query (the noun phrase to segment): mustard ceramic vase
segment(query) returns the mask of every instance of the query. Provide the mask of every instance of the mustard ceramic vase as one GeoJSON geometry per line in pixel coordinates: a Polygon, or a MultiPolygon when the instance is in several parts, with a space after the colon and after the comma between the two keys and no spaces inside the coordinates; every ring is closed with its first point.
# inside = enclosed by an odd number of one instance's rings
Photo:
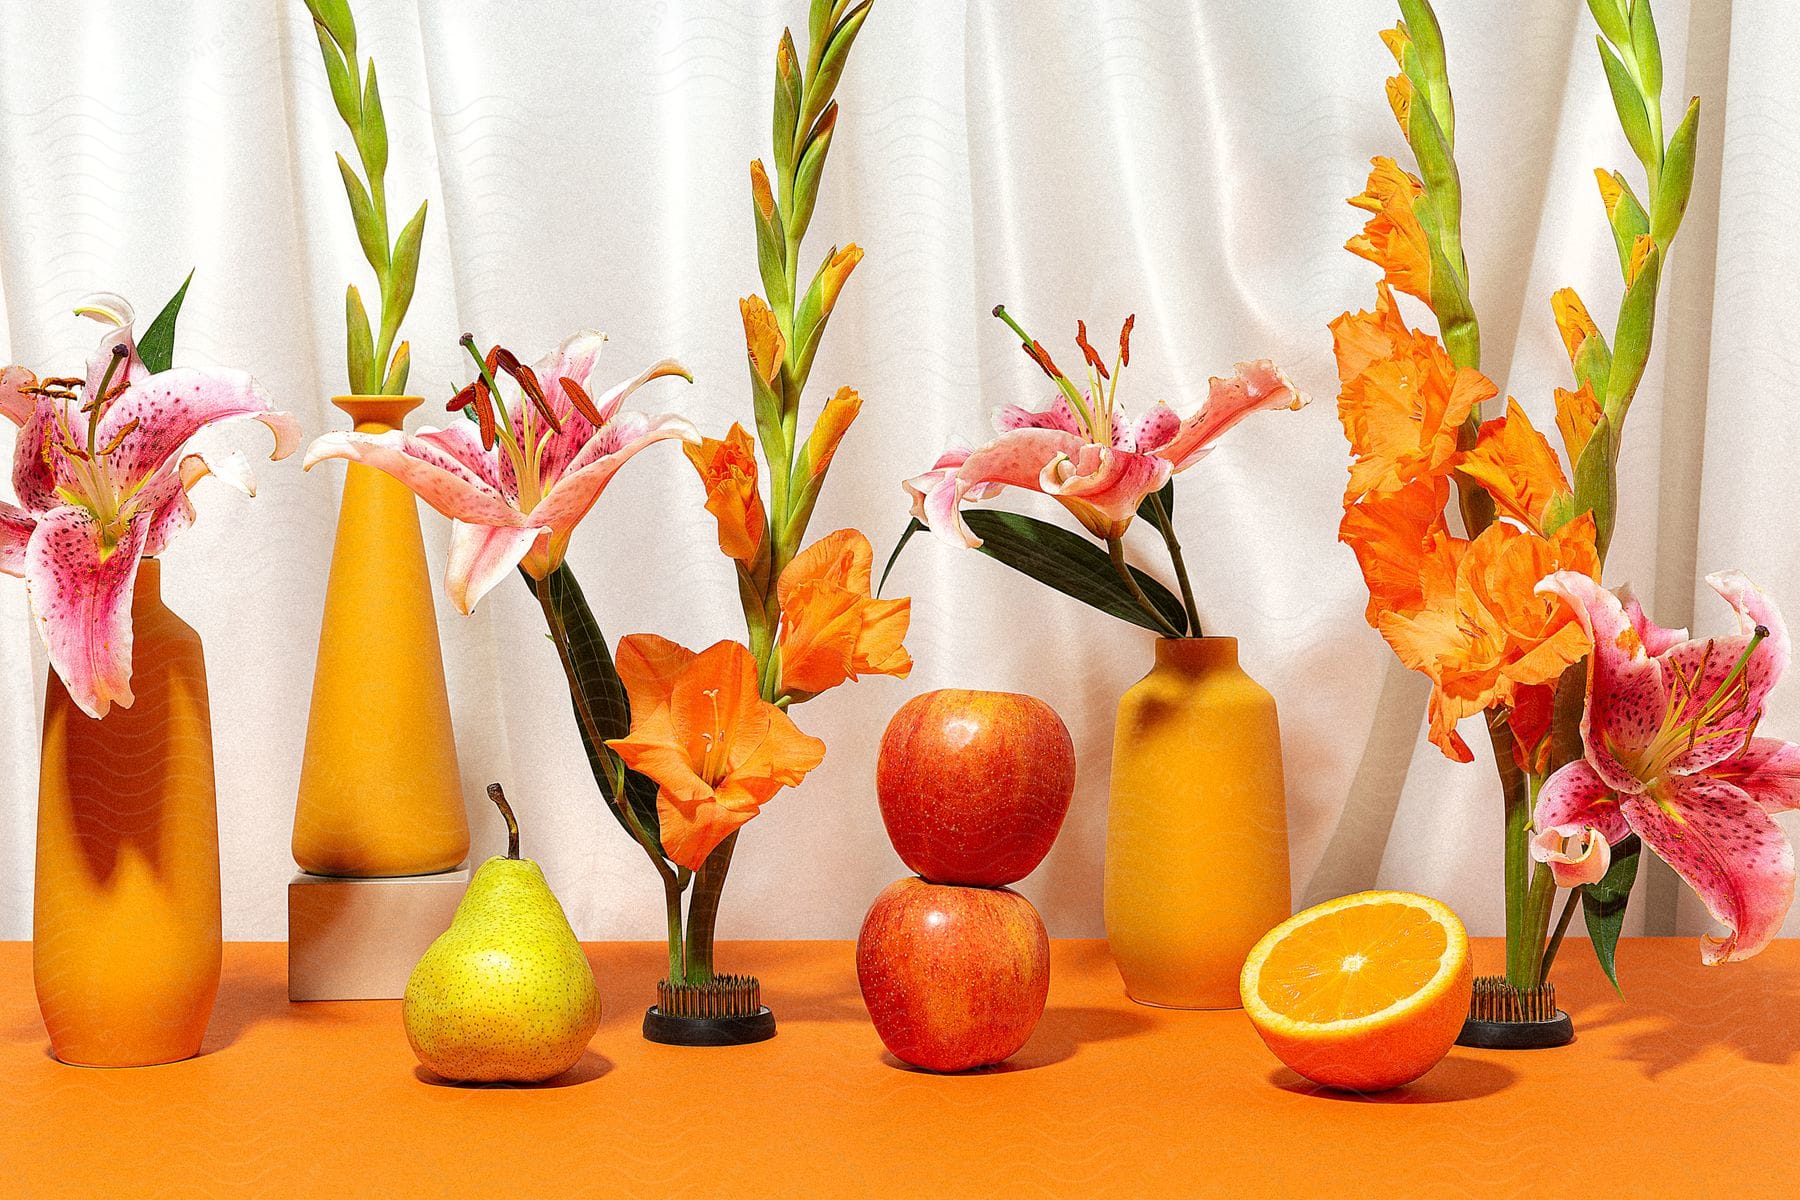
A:
{"type": "Polygon", "coordinates": [[[160,601],[160,562],[141,561],[133,599],[132,703],[96,721],[78,708],[55,671],[50,672],[44,709],[34,895],[33,971],[36,994],[55,1057],[70,1064],[116,1067],[167,1063],[198,1054],[218,989],[221,963],[221,900],[213,756],[204,657],[199,637],[160,601]]]}
{"type": "Polygon", "coordinates": [[[1234,638],[1160,639],[1153,668],[1120,701],[1115,736],[1105,865],[1104,908],[1108,941],[1130,997],[1140,1003],[1177,1008],[1237,1008],[1239,970],[1257,940],[1291,913],[1286,812],[1276,705],[1271,695],[1240,669],[1234,638]]]}
{"type": "MultiPolygon", "coordinates": [[[[294,861],[306,872],[327,876],[386,877],[430,874],[456,869],[468,855],[469,841],[430,580],[414,494],[400,482],[371,467],[347,464],[318,651],[292,843],[294,861]]],[[[351,416],[359,433],[382,433],[399,427],[405,415],[421,403],[420,397],[338,397],[332,402],[351,416]]]]}

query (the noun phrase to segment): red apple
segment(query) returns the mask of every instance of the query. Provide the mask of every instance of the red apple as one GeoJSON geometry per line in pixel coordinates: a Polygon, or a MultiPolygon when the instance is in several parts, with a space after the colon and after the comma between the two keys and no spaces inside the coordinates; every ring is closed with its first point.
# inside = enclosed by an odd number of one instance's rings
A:
{"type": "Polygon", "coordinates": [[[878,756],[876,785],[882,816],[893,845],[907,866],[928,881],[991,887],[1017,882],[1038,866],[1050,848],[1066,815],[1074,787],[1075,762],[1072,738],[1055,711],[1039,699],[1014,693],[945,689],[916,696],[901,707],[887,727],[878,756]]]}
{"type": "Polygon", "coordinates": [[[906,1063],[937,1072],[955,1072],[1003,1061],[1025,1045],[1043,1013],[1049,985],[1049,945],[1045,927],[1030,902],[1012,890],[939,885],[908,876],[881,892],[867,915],[857,943],[857,967],[862,994],[876,1030],[890,1052],[906,1063]]]}

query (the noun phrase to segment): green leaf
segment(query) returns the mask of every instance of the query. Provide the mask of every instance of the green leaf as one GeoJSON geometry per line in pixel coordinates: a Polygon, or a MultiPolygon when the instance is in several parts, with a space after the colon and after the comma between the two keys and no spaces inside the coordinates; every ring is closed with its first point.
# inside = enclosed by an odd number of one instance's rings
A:
{"type": "Polygon", "coordinates": [[[564,564],[541,581],[526,580],[537,592],[570,683],[570,697],[592,772],[610,811],[629,834],[631,830],[614,792],[613,772],[624,770],[625,800],[640,826],[660,845],[656,806],[657,784],[625,766],[603,742],[630,733],[630,703],[606,642],[572,571],[564,564]]]}
{"type": "Polygon", "coordinates": [[[363,98],[363,105],[357,140],[364,166],[372,185],[383,179],[388,161],[388,136],[383,109],[379,93],[375,64],[372,59],[368,62],[363,98]]]}
{"type": "Polygon", "coordinates": [[[359,126],[361,103],[353,72],[324,26],[314,23],[334,103],[341,118],[348,127],[354,130],[359,126]]]}
{"type": "Polygon", "coordinates": [[[392,396],[404,395],[410,368],[410,345],[403,341],[395,352],[382,386],[382,394],[392,396]]]}
{"type": "Polygon", "coordinates": [[[829,150],[838,108],[833,104],[821,115],[801,152],[793,184],[793,198],[788,221],[789,236],[797,243],[809,224],[815,205],[824,163],[829,150]]]}
{"type": "Polygon", "coordinates": [[[1428,0],[1398,0],[1409,38],[1417,52],[1424,75],[1423,95],[1443,133],[1447,148],[1454,145],[1454,110],[1448,81],[1447,62],[1441,27],[1428,0]]]}
{"type": "Polygon", "coordinates": [[[353,58],[356,50],[356,31],[348,0],[304,0],[315,23],[326,31],[347,58],[353,58]]]}
{"type": "Polygon", "coordinates": [[[1627,16],[1619,0],[1588,0],[1588,6],[1598,26],[1607,39],[1621,48],[1630,44],[1630,31],[1627,16]]]}
{"type": "Polygon", "coordinates": [[[1582,892],[1583,916],[1596,957],[1615,990],[1620,990],[1616,974],[1615,954],[1631,890],[1636,880],[1641,852],[1641,842],[1632,834],[1612,848],[1611,867],[1600,881],[1586,886],[1582,892]]]}
{"type": "MultiPolygon", "coordinates": [[[[1167,516],[1172,517],[1174,510],[1174,480],[1172,476],[1159,492],[1153,494],[1161,499],[1163,510],[1167,516]]],[[[1152,523],[1156,522],[1155,504],[1151,496],[1146,496],[1137,508],[1136,512],[1137,516],[1152,523]]]]}
{"type": "Polygon", "coordinates": [[[778,202],[784,207],[791,201],[796,155],[796,141],[799,134],[798,116],[801,103],[801,69],[790,31],[784,29],[778,49],[773,116],[773,154],[779,187],[778,202]]]}
{"type": "Polygon", "coordinates": [[[1603,561],[1609,545],[1614,524],[1616,505],[1616,465],[1617,443],[1613,424],[1603,411],[1574,469],[1574,515],[1591,511],[1595,519],[1597,548],[1603,561]]]}
{"type": "MultiPolygon", "coordinates": [[[[1015,570],[1106,613],[1159,634],[1167,631],[1141,608],[1116,573],[1107,554],[1090,541],[1062,528],[1026,515],[997,510],[975,510],[962,513],[965,523],[982,541],[979,551],[1015,570]]],[[[1132,576],[1150,601],[1178,631],[1186,632],[1186,617],[1182,602],[1154,578],[1132,566],[1132,576]]],[[[924,526],[915,518],[897,543],[881,578],[883,586],[903,546],[924,526]]]]}
{"type": "Polygon", "coordinates": [[[1612,421],[1616,434],[1621,430],[1632,399],[1644,372],[1651,348],[1661,260],[1661,252],[1652,248],[1636,280],[1629,285],[1621,302],[1612,351],[1613,357],[1606,390],[1602,398],[1604,412],[1612,421]]]}
{"type": "Polygon", "coordinates": [[[1665,253],[1679,227],[1690,197],[1694,169],[1699,111],[1699,100],[1696,96],[1691,102],[1683,118],[1670,140],[1653,203],[1653,220],[1651,233],[1665,253]]]}
{"type": "MultiPolygon", "coordinates": [[[[786,277],[786,243],[779,200],[772,196],[770,213],[765,220],[755,194],[755,185],[753,181],[752,206],[757,248],[759,273],[771,308],[780,317],[788,312],[791,304],[786,277]]],[[[791,331],[783,330],[784,337],[791,337],[791,331]]]]}
{"type": "Polygon", "coordinates": [[[1596,397],[1604,397],[1611,361],[1610,350],[1603,334],[1597,330],[1582,343],[1574,364],[1577,385],[1591,384],[1596,397]]]}
{"type": "Polygon", "coordinates": [[[1641,203],[1622,174],[1615,171],[1607,173],[1619,190],[1620,197],[1610,217],[1622,273],[1628,272],[1637,237],[1650,233],[1650,220],[1641,203]]]}
{"type": "Polygon", "coordinates": [[[1653,137],[1645,103],[1629,71],[1603,38],[1597,38],[1596,43],[1600,52],[1606,76],[1621,126],[1633,151],[1648,170],[1654,173],[1661,149],[1653,137]]]}
{"type": "Polygon", "coordinates": [[[1637,67],[1643,93],[1651,106],[1660,107],[1663,66],[1659,41],[1649,0],[1632,0],[1629,18],[1629,42],[1637,67]]]}
{"type": "Polygon", "coordinates": [[[388,267],[388,250],[368,193],[343,154],[338,154],[337,159],[349,202],[356,231],[366,259],[379,275],[386,274],[388,267]]]}
{"type": "Polygon", "coordinates": [[[845,68],[851,47],[871,9],[871,0],[863,0],[844,16],[833,31],[820,59],[816,71],[805,82],[804,104],[797,128],[808,128],[830,103],[845,68]]]}
{"type": "Polygon", "coordinates": [[[812,0],[809,9],[808,32],[810,58],[808,72],[816,70],[818,58],[822,55],[828,39],[832,14],[835,7],[834,0],[812,0]]]}
{"type": "Polygon", "coordinates": [[[177,319],[193,276],[191,269],[177,291],[158,313],[138,341],[138,351],[142,361],[149,372],[153,375],[167,370],[171,367],[177,319]]]}
{"type": "Polygon", "coordinates": [[[354,285],[348,285],[346,295],[347,358],[349,388],[353,395],[373,394],[377,383],[375,376],[374,349],[369,320],[358,290],[354,285]]]}
{"type": "Polygon", "coordinates": [[[391,344],[414,296],[429,201],[423,203],[399,234],[394,247],[389,289],[383,300],[383,340],[391,344]]]}

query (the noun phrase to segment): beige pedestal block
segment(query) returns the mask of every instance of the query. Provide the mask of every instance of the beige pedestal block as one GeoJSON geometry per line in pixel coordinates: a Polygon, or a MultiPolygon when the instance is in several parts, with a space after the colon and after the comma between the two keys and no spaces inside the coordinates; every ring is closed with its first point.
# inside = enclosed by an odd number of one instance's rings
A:
{"type": "Polygon", "coordinates": [[[438,874],[388,878],[355,878],[297,874],[289,884],[288,991],[290,1001],[381,999],[401,999],[410,971],[434,939],[447,929],[470,879],[470,870],[464,868],[438,874]]]}

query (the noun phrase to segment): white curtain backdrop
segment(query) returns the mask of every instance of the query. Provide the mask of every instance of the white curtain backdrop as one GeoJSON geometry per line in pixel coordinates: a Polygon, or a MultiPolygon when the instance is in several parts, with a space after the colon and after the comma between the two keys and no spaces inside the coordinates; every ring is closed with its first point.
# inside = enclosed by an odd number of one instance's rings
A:
{"type": "MultiPolygon", "coordinates": [[[[1402,148],[1381,90],[1393,64],[1375,35],[1397,15],[1389,0],[879,0],[852,57],[807,261],[849,240],[866,248],[814,373],[812,405],[846,382],[867,402],[839,457],[814,528],[862,527],[883,555],[907,519],[899,483],[954,437],[981,437],[991,405],[1044,400],[1045,384],[988,311],[1003,300],[1054,350],[1083,316],[1106,337],[1128,311],[1139,315],[1125,402],[1197,404],[1208,377],[1247,357],[1275,356],[1317,403],[1249,420],[1179,483],[1178,520],[1209,631],[1238,635],[1245,665],[1281,702],[1297,903],[1374,885],[1441,895],[1481,934],[1501,929],[1499,805],[1491,764],[1450,764],[1421,737],[1425,690],[1363,622],[1364,592],[1351,554],[1334,541],[1346,463],[1326,321],[1371,301],[1375,269],[1343,252],[1370,155],[1402,148]]],[[[424,264],[410,320],[414,388],[437,400],[469,375],[455,340],[464,329],[533,357],[579,327],[604,328],[619,377],[672,353],[697,377],[639,394],[717,433],[750,411],[736,299],[757,287],[746,164],[767,151],[774,46],[785,21],[804,26],[803,0],[360,0],[360,41],[377,59],[392,141],[389,193],[398,214],[430,198],[424,264]]],[[[175,360],[247,367],[314,433],[341,426],[343,284],[366,281],[331,154],[347,147],[300,0],[9,1],[0,8],[0,360],[71,374],[96,337],[69,309],[88,290],[121,290],[148,316],[194,267],[175,360]]],[[[1790,201],[1800,180],[1800,20],[1786,0],[1659,0],[1668,110],[1705,97],[1694,197],[1666,279],[1655,353],[1628,429],[1611,584],[1630,580],[1662,623],[1722,632],[1730,615],[1698,577],[1738,566],[1800,611],[1800,406],[1794,394],[1800,241],[1790,201]]],[[[1150,661],[1150,638],[967,553],[919,540],[889,589],[913,595],[912,678],[848,685],[795,714],[830,746],[825,765],[747,828],[724,903],[723,936],[852,936],[873,895],[904,869],[887,845],[871,788],[879,730],[908,695],[945,685],[1030,691],[1059,709],[1079,747],[1079,793],[1054,854],[1023,886],[1058,936],[1097,935],[1112,710],[1150,661]]],[[[1489,372],[1547,428],[1553,387],[1569,374],[1547,298],[1574,284],[1609,332],[1621,288],[1591,169],[1631,162],[1608,100],[1582,0],[1440,0],[1456,93],[1468,247],[1489,372]]],[[[296,461],[261,465],[253,502],[216,487],[166,559],[165,596],[206,639],[214,711],[227,937],[282,938],[295,788],[342,467],[300,473],[296,461]]],[[[477,858],[503,844],[482,785],[505,780],[536,856],[584,937],[660,937],[660,893],[646,863],[598,806],[555,658],[528,590],[508,582],[467,619],[438,606],[477,858]]],[[[609,635],[653,630],[695,647],[742,634],[733,581],[691,470],[673,447],[654,447],[627,468],[577,535],[571,558],[609,635]]],[[[0,938],[29,936],[37,733],[45,667],[21,583],[0,578],[0,938]]],[[[1706,916],[1665,871],[1646,881],[1630,928],[1694,933],[1706,916]]],[[[1800,738],[1800,680],[1778,693],[1763,730],[1800,738]]],[[[426,540],[440,576],[448,526],[427,510],[426,540]]],[[[249,426],[224,436],[264,450],[267,435],[249,426]]],[[[1058,516],[1041,497],[1010,504],[1058,516]]]]}

